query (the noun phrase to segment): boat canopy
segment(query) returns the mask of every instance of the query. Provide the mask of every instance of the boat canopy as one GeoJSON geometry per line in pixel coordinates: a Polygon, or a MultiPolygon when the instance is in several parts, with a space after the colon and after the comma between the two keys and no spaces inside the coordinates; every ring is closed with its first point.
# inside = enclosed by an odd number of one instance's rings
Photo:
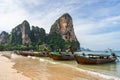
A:
{"type": "Polygon", "coordinates": [[[106,57],[111,55],[103,54],[88,54],[88,56],[103,56],[106,57]]]}

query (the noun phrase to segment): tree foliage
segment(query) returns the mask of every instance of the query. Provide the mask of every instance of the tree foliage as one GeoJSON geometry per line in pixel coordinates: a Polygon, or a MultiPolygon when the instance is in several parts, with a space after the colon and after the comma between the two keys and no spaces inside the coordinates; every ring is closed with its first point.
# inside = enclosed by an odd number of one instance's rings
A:
{"type": "Polygon", "coordinates": [[[60,34],[55,32],[51,32],[50,34],[46,35],[45,30],[42,28],[34,27],[33,25],[30,36],[31,40],[31,43],[27,44],[22,44],[22,34],[18,32],[17,33],[11,32],[11,34],[10,34],[8,43],[2,44],[0,44],[0,51],[5,50],[32,50],[39,51],[43,51],[45,47],[46,48],[49,49],[51,51],[56,51],[60,49],[63,51],[66,51],[64,50],[68,49],[68,47],[72,46],[74,50],[75,51],[81,48],[78,46],[80,45],[78,41],[71,41],[73,42],[63,40],[61,35],[60,34]]]}
{"type": "Polygon", "coordinates": [[[60,34],[56,33],[57,32],[54,32],[50,33],[47,37],[47,43],[50,47],[52,52],[53,51],[57,51],[58,49],[62,49],[60,50],[64,51],[70,47],[71,46],[72,46],[74,51],[76,51],[80,49],[79,45],[80,45],[78,41],[71,41],[73,42],[63,40],[60,34]]]}

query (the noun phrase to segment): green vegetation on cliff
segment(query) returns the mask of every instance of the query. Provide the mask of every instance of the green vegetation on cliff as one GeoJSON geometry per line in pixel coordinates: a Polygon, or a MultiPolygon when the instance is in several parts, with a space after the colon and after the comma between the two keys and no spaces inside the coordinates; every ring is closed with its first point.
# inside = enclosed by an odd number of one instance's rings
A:
{"type": "Polygon", "coordinates": [[[56,51],[58,49],[63,49],[61,50],[65,49],[65,45],[66,45],[64,40],[62,39],[60,34],[56,33],[50,33],[47,38],[47,43],[50,47],[52,51],[56,51]]]}
{"type": "Polygon", "coordinates": [[[5,40],[2,33],[0,36],[0,50],[33,50],[40,51],[45,49],[43,48],[46,48],[50,50],[51,51],[56,51],[60,49],[63,51],[64,51],[69,48],[68,47],[72,46],[74,50],[75,51],[80,49],[80,45],[76,37],[74,32],[73,25],[72,17],[67,13],[65,14],[56,20],[54,24],[51,26],[50,33],[48,34],[46,34],[45,30],[42,28],[32,26],[31,30],[30,27],[29,23],[25,20],[20,24],[14,28],[12,30],[7,39],[9,39],[4,43],[3,44],[2,40],[5,40]]]}
{"type": "Polygon", "coordinates": [[[76,41],[70,42],[71,41],[66,41],[63,39],[62,38],[60,34],[55,32],[51,33],[50,33],[47,38],[47,43],[50,47],[52,51],[58,51],[56,50],[61,49],[62,51],[66,51],[64,50],[68,49],[71,45],[75,51],[81,48],[77,46],[81,45],[79,44],[80,43],[76,41]]]}
{"type": "Polygon", "coordinates": [[[35,45],[37,45],[45,43],[46,35],[46,33],[44,29],[42,28],[32,26],[31,35],[31,42],[35,45]]]}

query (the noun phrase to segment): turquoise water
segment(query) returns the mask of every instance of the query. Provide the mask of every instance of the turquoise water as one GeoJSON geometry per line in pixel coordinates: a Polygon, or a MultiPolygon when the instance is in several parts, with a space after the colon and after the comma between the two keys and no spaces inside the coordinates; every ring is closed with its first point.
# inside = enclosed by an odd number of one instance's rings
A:
{"type": "MultiPolygon", "coordinates": [[[[120,62],[116,61],[118,62],[105,64],[93,65],[89,65],[77,64],[77,63],[73,61],[67,62],[69,61],[61,61],[61,63],[70,64],[68,65],[74,66],[78,68],[91,71],[103,74],[110,76],[117,77],[120,79],[120,62]]],[[[106,53],[103,51],[94,51],[90,52],[84,52],[86,54],[94,53],[95,54],[109,54],[109,55],[112,53],[106,53]]],[[[120,51],[115,51],[114,53],[118,56],[120,56],[120,51]]],[[[81,54],[82,52],[76,52],[77,54],[81,54]]],[[[117,57],[119,61],[120,61],[120,57],[117,57]]]]}
{"type": "MultiPolygon", "coordinates": [[[[88,71],[95,72],[97,74],[98,73],[112,77],[114,77],[114,80],[120,80],[120,62],[110,63],[106,64],[92,65],[90,65],[78,64],[75,60],[71,61],[61,61],[53,60],[50,58],[47,57],[42,59],[46,59],[53,62],[53,63],[57,63],[66,64],[70,66],[78,69],[82,69],[88,71]]],[[[93,51],[91,52],[84,52],[86,54],[92,54],[90,53],[99,54],[105,54],[109,55],[112,53],[108,52],[110,53],[106,53],[103,51],[93,51]]],[[[120,56],[120,51],[115,51],[114,53],[118,56],[120,56]]],[[[74,52],[77,54],[82,54],[83,52],[74,52]]],[[[120,61],[120,57],[118,57],[119,61],[120,61]]]]}
{"type": "MultiPolygon", "coordinates": [[[[64,66],[64,64],[72,67],[79,70],[80,69],[82,69],[86,71],[86,72],[90,71],[91,72],[95,72],[95,74],[102,75],[100,74],[104,75],[107,75],[107,77],[112,77],[110,76],[114,77],[114,80],[120,80],[120,62],[110,63],[106,64],[94,65],[88,65],[78,64],[75,60],[69,61],[60,61],[54,60],[48,57],[40,57],[40,60],[47,61],[49,61],[55,64],[58,63],[63,64],[64,66]]],[[[95,54],[109,54],[111,53],[106,53],[102,51],[94,51],[92,52],[84,52],[86,54],[94,53],[95,54]]],[[[116,51],[113,53],[116,53],[116,55],[120,56],[120,51],[116,51]]],[[[76,52],[77,54],[81,54],[82,52],[76,52]]],[[[117,58],[120,60],[120,57],[117,58]]],[[[10,53],[12,53],[11,51],[10,53]]]]}

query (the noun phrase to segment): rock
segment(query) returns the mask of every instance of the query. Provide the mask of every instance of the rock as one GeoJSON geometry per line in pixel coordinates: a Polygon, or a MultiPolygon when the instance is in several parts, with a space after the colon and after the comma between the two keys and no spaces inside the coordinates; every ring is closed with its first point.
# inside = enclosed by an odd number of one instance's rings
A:
{"type": "Polygon", "coordinates": [[[2,33],[1,31],[0,38],[0,43],[7,43],[9,39],[9,34],[7,32],[3,31],[2,33]]]}
{"type": "Polygon", "coordinates": [[[80,44],[76,37],[75,33],[74,32],[73,24],[72,17],[67,13],[66,13],[63,15],[55,21],[55,22],[51,27],[49,35],[50,34],[54,33],[52,34],[56,33],[61,35],[62,39],[69,43],[73,48],[74,50],[75,51],[80,49],[80,44]]]}
{"type": "Polygon", "coordinates": [[[42,28],[32,26],[31,35],[31,41],[35,43],[41,43],[42,42],[43,43],[44,42],[46,37],[46,33],[44,29],[42,28]]]}
{"type": "Polygon", "coordinates": [[[13,29],[12,30],[12,43],[19,44],[29,44],[31,42],[30,37],[30,27],[29,23],[25,20],[24,21],[13,29]]]}
{"type": "Polygon", "coordinates": [[[91,49],[87,48],[85,48],[81,47],[81,51],[93,51],[91,49]]]}
{"type": "Polygon", "coordinates": [[[70,42],[75,41],[77,41],[74,31],[72,18],[71,17],[68,13],[67,13],[63,15],[57,20],[55,22],[52,26],[50,32],[50,33],[55,32],[60,33],[62,37],[65,41],[72,41],[70,42]]]}
{"type": "MultiPolygon", "coordinates": [[[[25,49],[26,46],[26,49],[30,47],[30,49],[34,49],[36,50],[38,49],[38,45],[47,44],[50,48],[50,49],[54,51],[55,50],[59,48],[63,49],[64,50],[68,48],[68,46],[69,46],[73,45],[72,46],[74,50],[78,50],[80,49],[80,45],[75,35],[73,25],[72,17],[67,13],[63,15],[57,20],[55,22],[51,27],[50,32],[49,34],[46,34],[45,30],[42,28],[32,26],[32,28],[30,31],[30,24],[25,20],[20,24],[14,28],[12,30],[10,36],[9,43],[12,47],[13,45],[13,49],[16,48],[14,49],[19,49],[19,46],[21,47],[20,49],[25,49]],[[26,45],[27,44],[29,45],[26,45]]],[[[3,33],[0,36],[0,43],[2,43],[6,42],[7,40],[8,39],[4,38],[5,37],[3,33]],[[6,41],[4,40],[6,39],[6,41]],[[2,42],[3,40],[4,42],[2,42]]]]}

